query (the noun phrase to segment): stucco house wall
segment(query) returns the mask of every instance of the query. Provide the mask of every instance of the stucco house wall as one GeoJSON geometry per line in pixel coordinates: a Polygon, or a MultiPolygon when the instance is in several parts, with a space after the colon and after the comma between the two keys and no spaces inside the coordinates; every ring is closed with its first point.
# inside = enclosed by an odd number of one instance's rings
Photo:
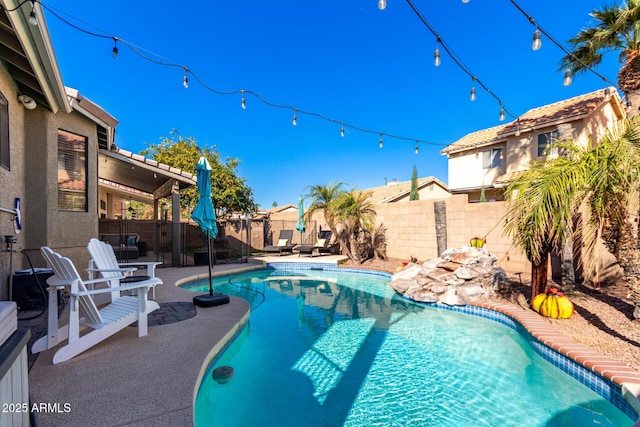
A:
{"type": "MultiPolygon", "coordinates": [[[[597,143],[617,121],[625,117],[625,112],[622,108],[620,99],[614,88],[608,88],[529,110],[529,111],[510,123],[485,129],[466,135],[440,152],[448,156],[448,187],[453,194],[467,194],[471,202],[479,201],[480,189],[484,187],[486,200],[503,200],[500,189],[513,178],[513,174],[526,169],[530,161],[538,159],[538,135],[553,131],[558,132],[558,140],[569,139],[583,147],[597,143]],[[483,154],[490,150],[500,150],[500,165],[496,167],[483,167],[483,154]]],[[[557,152],[544,155],[556,156],[557,152]]]]}

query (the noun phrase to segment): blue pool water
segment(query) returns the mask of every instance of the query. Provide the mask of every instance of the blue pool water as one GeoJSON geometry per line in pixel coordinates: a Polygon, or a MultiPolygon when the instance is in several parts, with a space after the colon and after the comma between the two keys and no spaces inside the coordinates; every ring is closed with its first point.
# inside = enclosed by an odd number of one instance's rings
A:
{"type": "MultiPolygon", "coordinates": [[[[198,391],[195,407],[196,426],[559,426],[628,427],[634,422],[608,401],[541,358],[530,346],[527,337],[502,324],[486,319],[413,303],[394,294],[385,277],[332,271],[297,270],[260,270],[213,280],[215,290],[248,299],[252,307],[249,323],[209,369],[198,391]],[[212,380],[212,370],[220,366],[233,366],[234,376],[227,384],[219,384],[212,380]]],[[[200,292],[209,289],[207,281],[184,286],[200,292]]]]}

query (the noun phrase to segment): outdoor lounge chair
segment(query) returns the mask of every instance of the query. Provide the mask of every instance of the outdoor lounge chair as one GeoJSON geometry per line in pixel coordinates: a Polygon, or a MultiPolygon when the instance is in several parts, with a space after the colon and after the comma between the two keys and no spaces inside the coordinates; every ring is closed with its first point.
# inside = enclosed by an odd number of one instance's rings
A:
{"type": "MultiPolygon", "coordinates": [[[[126,284],[152,279],[156,279],[155,272],[155,267],[163,262],[139,262],[119,263],[115,254],[113,247],[108,243],[92,238],[87,247],[92,259],[89,262],[89,266],[88,270],[91,279],[94,273],[99,273],[101,276],[110,280],[110,286],[115,287],[126,284]],[[132,275],[139,267],[146,268],[147,275],[132,275]]],[[[151,287],[152,295],[152,299],[155,299],[155,285],[151,287]]],[[[162,280],[158,279],[158,284],[162,284],[162,280]]]]}
{"type": "Polygon", "coordinates": [[[264,247],[262,250],[268,253],[278,253],[280,256],[284,253],[293,253],[294,244],[292,244],[293,230],[281,230],[279,236],[277,244],[264,247]]]}
{"type": "Polygon", "coordinates": [[[331,253],[331,248],[330,241],[333,233],[329,230],[321,230],[318,234],[318,239],[314,245],[302,245],[297,247],[298,252],[299,256],[302,254],[309,254],[312,258],[315,251],[320,255],[324,253],[331,253]]]}
{"type": "Polygon", "coordinates": [[[67,343],[56,351],[53,357],[54,364],[66,361],[88,349],[126,327],[137,321],[138,337],[147,335],[147,315],[160,307],[156,302],[146,300],[149,287],[157,284],[160,279],[152,279],[116,288],[87,290],[87,285],[110,280],[103,278],[83,281],[71,260],[58,254],[48,247],[42,247],[40,251],[54,271],[54,275],[47,280],[49,295],[48,333],[33,344],[32,349],[33,354],[55,347],[59,342],[67,339],[67,343]],[[58,312],[57,289],[66,288],[70,296],[69,305],[70,309],[68,325],[58,327],[58,312]],[[117,295],[110,303],[98,310],[91,296],[96,294],[111,293],[116,290],[117,295]],[[120,291],[135,290],[136,296],[120,296],[120,291]],[[81,335],[80,330],[89,327],[90,331],[81,335]]]}

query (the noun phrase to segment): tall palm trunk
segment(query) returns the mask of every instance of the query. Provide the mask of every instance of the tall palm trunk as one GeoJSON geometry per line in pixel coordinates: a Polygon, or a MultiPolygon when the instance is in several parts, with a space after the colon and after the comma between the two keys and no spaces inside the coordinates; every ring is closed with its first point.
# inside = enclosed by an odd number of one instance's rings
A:
{"type": "Polygon", "coordinates": [[[533,263],[532,261],[531,278],[531,294],[530,301],[532,301],[535,296],[546,291],[548,272],[548,265],[549,255],[547,251],[541,260],[539,264],[533,263]]]}

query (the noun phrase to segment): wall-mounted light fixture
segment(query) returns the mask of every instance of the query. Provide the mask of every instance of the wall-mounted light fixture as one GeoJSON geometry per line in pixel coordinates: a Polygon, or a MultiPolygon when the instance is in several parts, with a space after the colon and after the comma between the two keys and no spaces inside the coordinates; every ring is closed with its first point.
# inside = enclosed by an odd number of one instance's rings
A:
{"type": "Polygon", "coordinates": [[[36,108],[37,107],[37,103],[30,97],[26,95],[20,95],[18,98],[19,102],[22,104],[25,109],[32,110],[36,108]]]}

